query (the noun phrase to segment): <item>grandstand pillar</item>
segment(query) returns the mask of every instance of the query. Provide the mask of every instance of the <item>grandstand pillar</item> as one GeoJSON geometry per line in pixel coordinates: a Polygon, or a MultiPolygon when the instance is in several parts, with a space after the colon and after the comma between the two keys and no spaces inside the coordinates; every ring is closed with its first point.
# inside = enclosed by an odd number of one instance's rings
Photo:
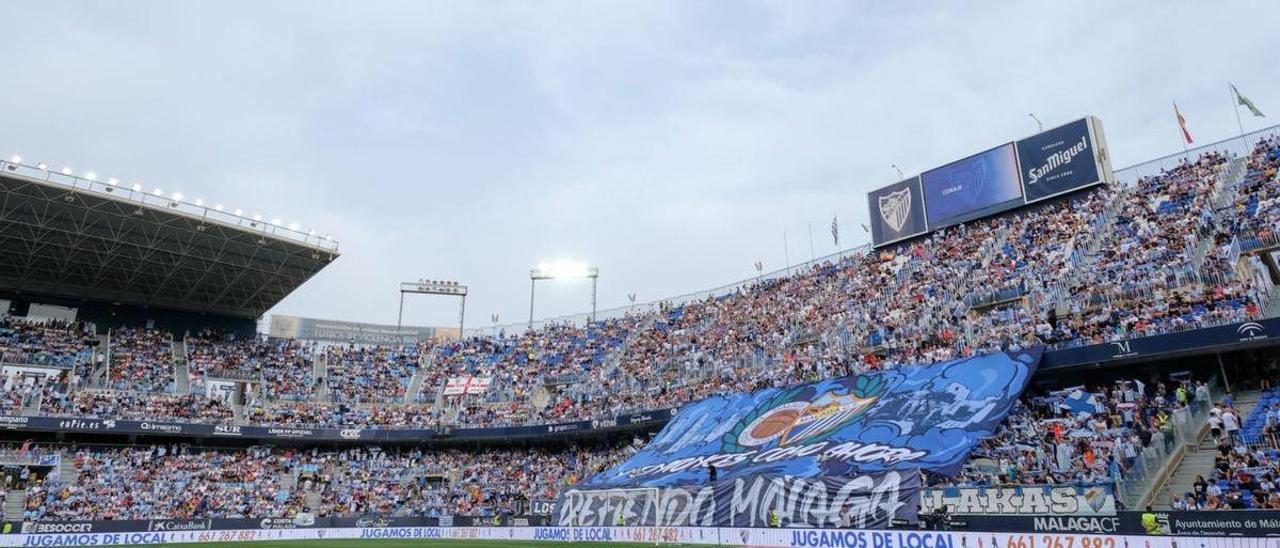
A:
{"type": "Polygon", "coordinates": [[[459,335],[458,340],[462,340],[463,336],[463,331],[465,323],[465,299],[466,295],[465,294],[461,296],[460,312],[459,323],[459,335]]]}
{"type": "Polygon", "coordinates": [[[399,309],[397,323],[397,330],[402,328],[403,311],[404,299],[404,291],[401,291],[400,294],[399,305],[399,309]]]}

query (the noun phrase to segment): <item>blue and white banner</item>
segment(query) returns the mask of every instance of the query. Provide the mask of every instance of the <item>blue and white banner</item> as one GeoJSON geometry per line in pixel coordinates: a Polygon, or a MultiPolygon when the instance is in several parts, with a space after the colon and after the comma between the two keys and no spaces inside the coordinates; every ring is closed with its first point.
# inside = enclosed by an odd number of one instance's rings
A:
{"type": "Polygon", "coordinates": [[[947,474],[958,469],[974,446],[992,433],[1014,405],[1040,360],[1041,347],[1026,350],[988,354],[931,365],[898,367],[892,370],[705,399],[682,408],[652,441],[623,464],[586,480],[579,488],[650,487],[698,484],[708,481],[709,466],[715,466],[719,480],[759,475],[816,476],[849,476],[886,471],[923,469],[947,474]]]}
{"type": "Polygon", "coordinates": [[[573,489],[564,494],[552,522],[560,526],[693,526],[768,527],[774,519],[780,527],[838,527],[845,523],[864,528],[888,528],[895,523],[916,522],[920,476],[914,472],[889,472],[852,477],[826,477],[804,478],[785,476],[758,475],[697,485],[654,488],[573,489]]]}
{"type": "Polygon", "coordinates": [[[1016,142],[1025,198],[1028,203],[1054,196],[1099,183],[1103,181],[1099,150],[1090,130],[1089,120],[1087,117],[1016,142]]]}

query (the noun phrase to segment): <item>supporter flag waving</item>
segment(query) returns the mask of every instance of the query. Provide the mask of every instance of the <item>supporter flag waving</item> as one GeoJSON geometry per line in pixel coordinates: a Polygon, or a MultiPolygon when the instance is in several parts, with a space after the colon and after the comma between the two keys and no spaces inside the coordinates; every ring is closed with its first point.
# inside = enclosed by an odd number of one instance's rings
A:
{"type": "Polygon", "coordinates": [[[1250,99],[1241,94],[1234,85],[1229,83],[1229,84],[1237,102],[1237,108],[1240,106],[1244,106],[1256,117],[1265,117],[1265,116],[1250,99]]]}
{"type": "Polygon", "coordinates": [[[1176,117],[1184,139],[1186,144],[1192,144],[1194,141],[1187,127],[1185,118],[1178,108],[1175,100],[1173,104],[1176,117]]]}

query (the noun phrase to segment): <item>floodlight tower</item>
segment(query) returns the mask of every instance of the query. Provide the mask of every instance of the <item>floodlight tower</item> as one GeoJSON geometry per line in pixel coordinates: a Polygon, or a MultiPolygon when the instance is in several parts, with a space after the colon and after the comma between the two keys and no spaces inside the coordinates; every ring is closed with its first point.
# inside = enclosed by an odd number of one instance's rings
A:
{"type": "Polygon", "coordinates": [[[397,330],[402,327],[404,301],[405,293],[418,294],[452,296],[460,297],[459,328],[459,339],[461,339],[465,321],[465,299],[468,292],[468,287],[455,281],[429,280],[421,279],[416,282],[401,282],[400,287],[400,301],[397,325],[397,330]]]}
{"type": "Polygon", "coordinates": [[[541,263],[537,268],[530,270],[531,287],[529,320],[528,327],[532,330],[534,314],[534,298],[537,280],[566,279],[589,279],[591,283],[591,311],[588,321],[594,321],[596,313],[596,303],[598,272],[598,268],[589,266],[584,263],[569,261],[559,261],[552,263],[541,263]]]}

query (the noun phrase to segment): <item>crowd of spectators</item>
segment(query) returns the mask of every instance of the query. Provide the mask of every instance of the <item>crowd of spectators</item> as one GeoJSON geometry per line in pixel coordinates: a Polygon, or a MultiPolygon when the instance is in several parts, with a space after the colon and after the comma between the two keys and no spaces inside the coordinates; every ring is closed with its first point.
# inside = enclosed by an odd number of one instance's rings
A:
{"type": "Polygon", "coordinates": [[[245,410],[245,423],[268,426],[327,427],[366,426],[377,428],[428,428],[440,425],[443,421],[434,406],[422,404],[372,404],[368,405],[313,402],[274,402],[248,406],[245,410]]]}
{"type": "Polygon", "coordinates": [[[233,410],[224,401],[195,394],[155,394],[132,391],[100,390],[81,390],[68,393],[54,392],[45,398],[41,408],[41,414],[52,416],[83,417],[105,419],[182,421],[187,422],[226,422],[232,420],[233,410]]]}
{"type": "MultiPolygon", "coordinates": [[[[1246,416],[1238,410],[1231,398],[1212,408],[1208,420],[1211,439],[1216,442],[1213,468],[1208,473],[1208,478],[1199,475],[1187,493],[1175,493],[1171,503],[1174,510],[1280,509],[1280,492],[1275,481],[1280,477],[1280,390],[1266,388],[1251,413],[1246,416]]],[[[1264,381],[1264,388],[1268,386],[1275,371],[1270,369],[1257,372],[1264,381]]]]}
{"type": "Polygon", "coordinates": [[[362,447],[339,450],[296,448],[205,449],[176,445],[62,448],[62,458],[75,462],[75,477],[37,478],[26,490],[25,518],[48,520],[83,520],[228,517],[293,517],[304,510],[318,516],[489,516],[515,513],[531,500],[550,499],[582,478],[616,464],[631,451],[628,443],[594,447],[576,446],[552,450],[534,449],[477,450],[362,447]]]}
{"type": "MultiPolygon", "coordinates": [[[[516,335],[476,336],[404,347],[339,345],[317,350],[297,342],[251,339],[238,341],[212,331],[189,337],[187,358],[196,388],[211,375],[262,380],[261,396],[249,394],[248,418],[272,424],[343,425],[366,419],[378,426],[437,421],[466,426],[493,426],[583,419],[678,405],[714,394],[1028,346],[1092,344],[1260,317],[1270,284],[1258,276],[1241,274],[1217,236],[1224,226],[1213,206],[1238,195],[1245,207],[1275,180],[1275,141],[1264,141],[1244,162],[1248,167],[1239,188],[1234,187],[1237,159],[1211,152],[1125,187],[1104,185],[1003,215],[941,229],[928,236],[872,252],[847,255],[781,276],[753,281],[726,292],[681,302],[667,302],[621,317],[578,325],[552,324],[516,335]],[[442,388],[456,377],[484,378],[491,383],[477,393],[445,395],[442,388]],[[326,376],[314,380],[312,355],[324,352],[326,376]],[[406,393],[419,367],[424,369],[417,394],[406,393]]],[[[169,335],[155,330],[125,329],[112,332],[111,387],[148,391],[173,390],[169,335]]],[[[1265,196],[1255,205],[1270,207],[1265,196]]]]}
{"type": "Polygon", "coordinates": [[[1041,395],[1024,395],[1019,405],[1000,426],[994,436],[983,440],[971,455],[962,472],[955,476],[930,478],[936,486],[1092,485],[1118,482],[1136,465],[1141,454],[1152,447],[1171,450],[1176,428],[1185,430],[1191,426],[1193,411],[1210,407],[1210,392],[1205,383],[1184,379],[1150,379],[1146,382],[1126,378],[1106,385],[1070,387],[1041,395]]]}
{"type": "Polygon", "coordinates": [[[329,390],[329,397],[332,401],[348,403],[403,402],[409,384],[418,367],[419,345],[389,346],[377,346],[337,345],[325,348],[327,375],[324,381],[329,390]]]}
{"type": "Polygon", "coordinates": [[[1224,244],[1235,238],[1240,238],[1242,247],[1249,249],[1280,243],[1280,137],[1272,136],[1259,141],[1247,160],[1247,171],[1243,181],[1230,204],[1223,210],[1218,211],[1220,230],[1219,243],[1224,244]]]}
{"type": "Polygon", "coordinates": [[[0,317],[0,361],[7,364],[29,364],[73,368],[79,364],[91,363],[93,350],[96,344],[91,326],[84,323],[54,319],[36,320],[4,315],[0,317]]]}
{"type": "Polygon", "coordinates": [[[111,331],[109,375],[108,380],[110,387],[120,390],[138,390],[151,392],[172,391],[174,387],[174,360],[171,334],[161,330],[127,327],[111,331]]]}
{"type": "Polygon", "coordinates": [[[188,368],[192,386],[199,392],[205,380],[212,378],[239,379],[261,383],[265,396],[273,400],[305,399],[312,395],[316,386],[314,367],[315,344],[296,340],[260,337],[241,339],[230,333],[216,330],[206,330],[185,339],[188,368]]]}

